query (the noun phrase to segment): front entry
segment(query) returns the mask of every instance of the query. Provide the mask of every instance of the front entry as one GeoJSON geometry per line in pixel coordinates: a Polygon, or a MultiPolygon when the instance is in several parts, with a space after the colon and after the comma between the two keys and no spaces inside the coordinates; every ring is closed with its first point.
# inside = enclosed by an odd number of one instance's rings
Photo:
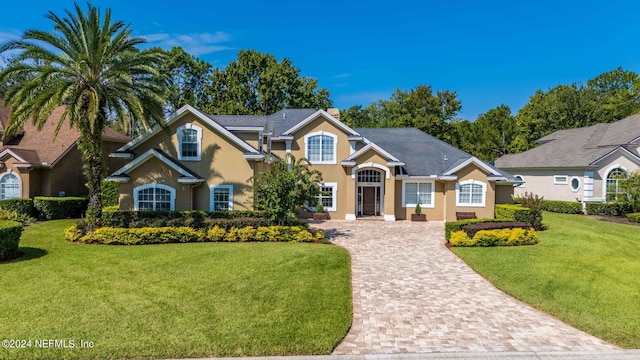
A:
{"type": "Polygon", "coordinates": [[[376,215],[376,187],[371,186],[367,186],[362,188],[363,191],[362,196],[362,215],[376,215]]]}

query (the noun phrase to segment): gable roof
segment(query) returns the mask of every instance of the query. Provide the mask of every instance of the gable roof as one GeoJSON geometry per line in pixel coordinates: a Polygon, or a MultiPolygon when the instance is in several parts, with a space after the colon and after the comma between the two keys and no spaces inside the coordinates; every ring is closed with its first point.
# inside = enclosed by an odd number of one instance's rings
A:
{"type": "Polygon", "coordinates": [[[317,111],[301,121],[294,126],[285,131],[282,135],[291,135],[312,121],[321,116],[325,118],[334,125],[346,132],[347,134],[355,136],[359,136],[360,134],[343,123],[338,120],[334,117],[323,110],[319,110],[317,111]]]}
{"type": "Polygon", "coordinates": [[[152,158],[156,158],[158,159],[182,175],[177,181],[181,183],[196,183],[205,181],[202,177],[177,161],[169,155],[159,149],[152,148],[139,156],[121,168],[117,170],[110,176],[106,179],[116,181],[128,181],[128,173],[145,163],[152,158]]]}
{"type": "Polygon", "coordinates": [[[496,166],[502,168],[561,168],[572,167],[583,168],[591,167],[600,159],[619,148],[624,148],[631,157],[640,157],[637,150],[637,144],[629,146],[640,137],[640,114],[636,114],[613,123],[601,124],[580,128],[561,130],[548,135],[537,140],[538,146],[534,148],[519,154],[508,154],[496,160],[496,166]]]}
{"type": "MultiPolygon", "coordinates": [[[[13,153],[15,158],[22,162],[29,163],[36,165],[53,166],[67,153],[75,146],[77,141],[80,136],[80,132],[76,128],[72,128],[67,124],[63,124],[54,140],[55,129],[64,111],[64,107],[58,107],[52,113],[45,123],[40,131],[29,120],[24,124],[21,132],[17,135],[9,139],[4,140],[0,149],[0,154],[9,154],[13,153]]],[[[124,143],[130,140],[130,138],[108,127],[103,134],[104,140],[124,143]]],[[[3,134],[9,119],[10,111],[8,107],[0,100],[0,134],[3,134]]]]}
{"type": "Polygon", "coordinates": [[[272,129],[273,133],[272,135],[276,137],[280,136],[287,130],[308,118],[310,116],[317,112],[315,109],[284,109],[270,115],[206,115],[210,118],[226,128],[231,128],[236,129],[240,128],[253,129],[263,129],[266,123],[272,129]]]}
{"type": "MultiPolygon", "coordinates": [[[[371,142],[359,150],[355,152],[345,159],[343,162],[349,162],[353,161],[366,152],[370,150],[373,150],[382,155],[389,161],[394,162],[400,162],[400,160],[396,157],[372,142],[371,142]]],[[[404,163],[401,164],[404,165],[404,163]]]]}

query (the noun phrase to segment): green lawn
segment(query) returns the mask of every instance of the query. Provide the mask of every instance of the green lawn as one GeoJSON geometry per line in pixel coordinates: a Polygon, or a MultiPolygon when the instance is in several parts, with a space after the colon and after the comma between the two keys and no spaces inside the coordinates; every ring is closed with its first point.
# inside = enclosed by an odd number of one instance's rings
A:
{"type": "Polygon", "coordinates": [[[32,340],[31,349],[0,349],[0,358],[18,359],[31,358],[154,358],[259,355],[329,354],[347,333],[351,320],[350,257],[345,249],[330,245],[278,243],[205,243],[127,246],[84,245],[64,242],[62,230],[74,221],[62,220],[28,226],[22,235],[21,248],[27,252],[26,260],[0,264],[0,338],[32,340]],[[36,348],[44,339],[74,341],[75,348],[36,348]],[[80,348],[80,340],[94,343],[93,348],[80,348]]]}
{"type": "Polygon", "coordinates": [[[453,248],[454,252],[473,268],[502,290],[588,333],[624,348],[640,348],[640,227],[597,221],[578,215],[553,214],[545,212],[543,222],[550,229],[538,233],[540,243],[533,246],[482,248],[453,248]]]}

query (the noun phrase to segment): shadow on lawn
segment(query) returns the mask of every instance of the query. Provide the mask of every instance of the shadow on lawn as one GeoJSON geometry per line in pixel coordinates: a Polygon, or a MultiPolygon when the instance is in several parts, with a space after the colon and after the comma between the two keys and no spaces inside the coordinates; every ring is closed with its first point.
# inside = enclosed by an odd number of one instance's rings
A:
{"type": "Polygon", "coordinates": [[[10,263],[14,263],[18,262],[31,260],[39,258],[45,256],[47,253],[47,251],[43,249],[28,247],[20,247],[18,250],[18,255],[16,258],[6,261],[0,263],[1,264],[10,263]]]}

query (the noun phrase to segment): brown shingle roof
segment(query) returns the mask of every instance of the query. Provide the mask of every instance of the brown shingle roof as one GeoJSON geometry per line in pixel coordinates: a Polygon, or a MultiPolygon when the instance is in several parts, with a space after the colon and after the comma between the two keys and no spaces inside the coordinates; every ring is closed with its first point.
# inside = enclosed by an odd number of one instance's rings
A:
{"type": "MultiPolygon", "coordinates": [[[[14,137],[3,142],[0,152],[10,149],[16,154],[29,163],[38,164],[51,165],[69,150],[76,142],[80,135],[79,131],[73,128],[70,128],[68,124],[63,124],[57,136],[54,141],[55,128],[63,112],[63,107],[55,109],[40,131],[29,120],[24,124],[22,133],[14,137]]],[[[104,140],[126,143],[130,140],[127,136],[123,135],[112,129],[107,127],[104,133],[104,140]]],[[[6,127],[10,111],[1,100],[0,102],[0,124],[2,132],[6,127]]]]}

